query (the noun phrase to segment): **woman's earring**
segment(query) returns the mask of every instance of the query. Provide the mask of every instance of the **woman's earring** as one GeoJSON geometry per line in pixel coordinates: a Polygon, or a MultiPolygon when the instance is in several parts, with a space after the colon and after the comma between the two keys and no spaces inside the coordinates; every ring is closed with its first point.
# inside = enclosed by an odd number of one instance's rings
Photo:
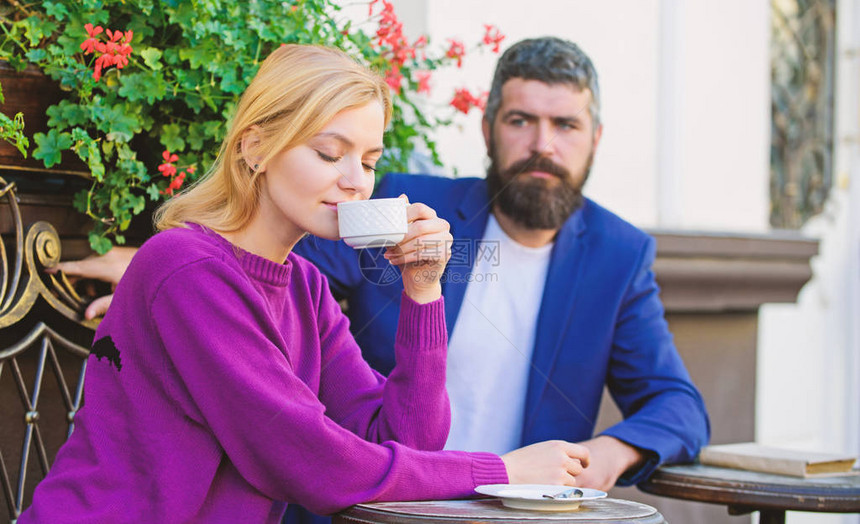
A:
{"type": "Polygon", "coordinates": [[[255,171],[257,171],[259,167],[259,164],[254,164],[253,169],[255,171]]]}

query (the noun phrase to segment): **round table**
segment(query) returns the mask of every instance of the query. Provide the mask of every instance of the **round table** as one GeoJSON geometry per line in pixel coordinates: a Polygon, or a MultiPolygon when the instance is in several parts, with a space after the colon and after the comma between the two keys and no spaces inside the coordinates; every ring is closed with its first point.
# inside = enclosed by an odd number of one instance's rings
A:
{"type": "Polygon", "coordinates": [[[361,523],[384,524],[400,524],[408,522],[421,522],[427,524],[440,524],[472,522],[513,524],[536,524],[540,523],[563,524],[665,524],[665,519],[655,508],[641,503],[624,500],[608,498],[584,502],[579,509],[574,511],[552,512],[517,510],[504,507],[498,499],[481,499],[434,501],[377,503],[356,505],[334,516],[333,524],[361,523]]]}
{"type": "Polygon", "coordinates": [[[649,480],[639,486],[642,491],[657,495],[688,500],[726,505],[730,514],[741,514],[760,511],[760,524],[780,524],[785,522],[785,511],[860,513],[860,475],[802,478],[696,464],[685,465],[665,466],[658,469],[649,480]]]}

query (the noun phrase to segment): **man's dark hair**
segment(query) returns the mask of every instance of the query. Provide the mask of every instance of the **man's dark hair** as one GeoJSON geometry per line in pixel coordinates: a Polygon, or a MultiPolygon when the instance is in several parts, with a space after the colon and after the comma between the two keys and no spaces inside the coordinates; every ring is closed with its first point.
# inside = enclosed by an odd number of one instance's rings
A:
{"type": "Polygon", "coordinates": [[[515,78],[540,81],[549,84],[568,84],[581,90],[588,89],[591,93],[591,101],[589,108],[595,130],[600,124],[600,96],[597,73],[589,57],[575,43],[554,37],[544,37],[523,40],[508,48],[499,59],[493,79],[486,106],[485,118],[493,128],[495,118],[501,104],[502,86],[509,80],[515,78]]]}

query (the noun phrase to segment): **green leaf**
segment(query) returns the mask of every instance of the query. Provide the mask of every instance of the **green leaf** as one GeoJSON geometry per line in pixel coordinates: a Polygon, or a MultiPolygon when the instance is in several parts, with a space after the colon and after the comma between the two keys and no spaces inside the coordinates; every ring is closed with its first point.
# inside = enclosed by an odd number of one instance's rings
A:
{"type": "Polygon", "coordinates": [[[132,213],[136,215],[139,214],[144,210],[146,201],[143,196],[135,195],[129,195],[129,202],[132,208],[132,213]]]}
{"type": "Polygon", "coordinates": [[[206,68],[214,63],[218,63],[217,49],[210,49],[211,45],[200,45],[198,47],[181,49],[179,53],[180,59],[189,61],[189,66],[192,68],[206,68]]]}
{"type": "Polygon", "coordinates": [[[105,166],[102,159],[101,152],[97,141],[93,140],[86,131],[76,126],[72,131],[72,138],[74,141],[73,149],[80,159],[87,163],[92,177],[97,181],[102,182],[105,172],[105,166]]]}
{"type": "Polygon", "coordinates": [[[104,110],[102,123],[100,122],[99,128],[106,133],[106,138],[111,141],[126,142],[130,141],[135,134],[141,131],[142,124],[140,119],[137,114],[139,107],[136,107],[131,104],[116,104],[104,110]]]}
{"type": "Polygon", "coordinates": [[[101,147],[103,155],[106,159],[111,159],[115,157],[116,147],[117,143],[105,140],[101,142],[101,147]]]}
{"type": "Polygon", "coordinates": [[[131,149],[127,143],[118,143],[116,147],[119,160],[136,160],[136,153],[131,149]]]}
{"type": "Polygon", "coordinates": [[[149,104],[153,104],[158,100],[163,99],[167,92],[167,86],[162,75],[156,71],[150,71],[148,72],[125,74],[120,78],[121,86],[119,90],[119,95],[126,98],[131,102],[135,102],[141,100],[146,99],[149,104]]]}
{"type": "Polygon", "coordinates": [[[176,48],[168,48],[163,51],[163,57],[165,62],[169,65],[175,65],[180,61],[179,52],[176,48]]]}
{"type": "Polygon", "coordinates": [[[237,79],[235,69],[231,69],[226,71],[223,77],[220,85],[221,89],[229,93],[241,94],[244,90],[246,86],[243,82],[237,79]]]}
{"type": "Polygon", "coordinates": [[[144,178],[148,178],[146,165],[135,158],[128,158],[120,161],[117,165],[117,172],[120,176],[117,177],[117,183],[124,188],[137,187],[139,182],[144,181],[144,178]]]}
{"type": "Polygon", "coordinates": [[[191,148],[195,150],[201,150],[208,137],[205,125],[193,121],[188,128],[188,135],[186,139],[191,148]]]}
{"type": "Polygon", "coordinates": [[[45,1],[42,5],[48,15],[59,20],[63,20],[67,18],[69,14],[68,10],[63,4],[49,1],[45,1]]]}
{"type": "Polygon", "coordinates": [[[151,68],[155,70],[159,70],[163,67],[160,61],[162,54],[161,50],[154,48],[150,47],[141,51],[140,54],[143,58],[146,65],[151,68]]]}
{"type": "Polygon", "coordinates": [[[161,197],[158,186],[156,184],[152,184],[147,187],[146,192],[149,197],[151,201],[158,201],[161,197]]]}
{"type": "Polygon", "coordinates": [[[144,15],[149,16],[154,8],[154,4],[153,0],[136,0],[136,4],[141,11],[142,11],[144,15]]]}
{"type": "Polygon", "coordinates": [[[49,118],[48,123],[48,127],[64,130],[73,127],[86,125],[89,121],[89,113],[80,105],[72,102],[64,98],[57,104],[51,106],[45,111],[49,118]]]}
{"type": "Polygon", "coordinates": [[[70,134],[66,132],[59,133],[56,129],[51,129],[47,135],[40,133],[36,133],[34,137],[37,147],[32,156],[37,159],[42,160],[46,168],[50,168],[55,165],[60,163],[62,159],[62,152],[70,148],[72,144],[72,139],[70,134]]]}
{"type": "Polygon", "coordinates": [[[14,55],[7,59],[10,65],[18,72],[22,72],[28,66],[28,62],[21,57],[22,56],[14,55]]]}
{"type": "Polygon", "coordinates": [[[37,47],[42,40],[47,36],[52,34],[57,28],[56,24],[48,20],[41,20],[38,16],[34,15],[27,18],[21,22],[24,28],[24,35],[31,47],[37,47]]]}
{"type": "Polygon", "coordinates": [[[76,193],[73,197],[73,205],[75,209],[82,213],[87,213],[88,194],[88,190],[81,190],[76,193]]]}
{"type": "Polygon", "coordinates": [[[221,142],[223,136],[226,131],[226,126],[224,121],[218,120],[211,120],[204,123],[205,134],[209,137],[214,138],[217,142],[221,142]]]}
{"type": "Polygon", "coordinates": [[[38,63],[46,59],[48,55],[44,49],[38,48],[29,50],[26,54],[28,60],[34,63],[38,63]]]}
{"type": "Polygon", "coordinates": [[[178,135],[182,132],[178,124],[169,124],[162,127],[162,130],[160,138],[161,143],[165,146],[165,148],[172,152],[176,152],[184,150],[186,145],[183,138],[178,135]]]}
{"type": "Polygon", "coordinates": [[[108,252],[113,246],[112,242],[109,239],[95,231],[89,232],[89,240],[91,248],[97,253],[102,255],[108,252]]]}

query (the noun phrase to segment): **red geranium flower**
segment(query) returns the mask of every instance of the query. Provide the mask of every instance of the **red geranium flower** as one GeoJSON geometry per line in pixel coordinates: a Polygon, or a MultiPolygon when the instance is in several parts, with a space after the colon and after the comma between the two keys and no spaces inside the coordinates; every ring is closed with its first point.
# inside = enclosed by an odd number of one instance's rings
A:
{"type": "Polygon", "coordinates": [[[485,24],[485,34],[483,38],[483,43],[487,45],[493,45],[492,51],[497,54],[500,50],[500,43],[505,39],[505,35],[502,34],[498,28],[490,24],[485,24]]]}
{"type": "Polygon", "coordinates": [[[175,175],[177,170],[173,163],[178,161],[178,155],[169,153],[169,150],[165,150],[162,155],[165,162],[158,166],[158,170],[166,177],[171,177],[175,175]]]}
{"type": "Polygon", "coordinates": [[[430,71],[418,71],[415,75],[418,83],[417,92],[420,93],[425,93],[429,94],[431,89],[429,82],[431,75],[430,71]]]}
{"type": "Polygon", "coordinates": [[[84,26],[89,37],[79,46],[86,54],[97,54],[94,69],[93,77],[95,81],[99,81],[102,75],[103,70],[114,65],[121,70],[128,62],[128,56],[134,51],[130,44],[133,37],[133,31],[122,32],[109,29],[105,30],[100,26],[93,27],[91,23],[84,26]],[[108,39],[107,42],[100,41],[97,37],[104,31],[108,39]]]}
{"type": "Polygon", "coordinates": [[[485,108],[487,92],[483,92],[479,97],[472,95],[467,88],[461,88],[456,90],[453,98],[450,103],[450,105],[462,113],[467,114],[474,106],[482,110],[485,108]]]}
{"type": "Polygon", "coordinates": [[[462,67],[462,58],[465,53],[465,46],[461,41],[453,39],[448,39],[450,46],[446,54],[447,58],[457,59],[457,67],[462,67]]]}
{"type": "Polygon", "coordinates": [[[401,90],[401,85],[403,77],[398,67],[395,66],[394,68],[386,73],[385,80],[389,87],[393,90],[395,94],[399,94],[401,90]]]}

